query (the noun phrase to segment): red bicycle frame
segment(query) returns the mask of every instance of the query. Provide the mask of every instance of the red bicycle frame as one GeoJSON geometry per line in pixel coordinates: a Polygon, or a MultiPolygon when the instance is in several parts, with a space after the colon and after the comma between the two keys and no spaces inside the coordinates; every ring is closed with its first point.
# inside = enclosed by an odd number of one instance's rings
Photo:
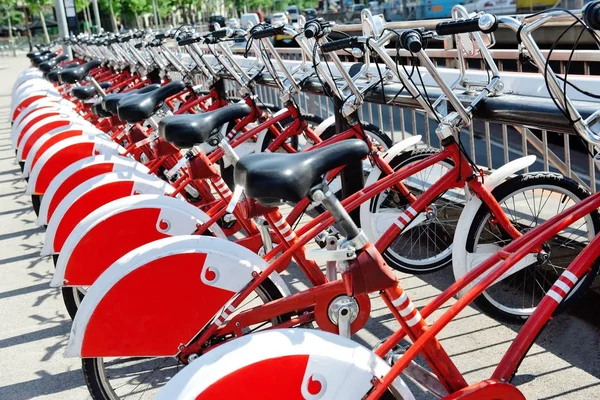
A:
{"type": "MultiPolygon", "coordinates": [[[[341,205],[350,212],[361,204],[394,185],[402,185],[401,181],[437,163],[450,158],[455,165],[411,205],[414,212],[408,210],[399,217],[397,225],[392,225],[374,246],[379,252],[383,251],[407,223],[403,219],[405,215],[411,220],[424,210],[436,198],[449,189],[466,185],[488,205],[502,227],[517,238],[521,234],[514,228],[494,198],[474,175],[471,166],[455,141],[446,142],[444,150],[439,153],[404,167],[343,200],[341,205]]],[[[188,355],[201,351],[202,346],[215,336],[240,335],[243,329],[257,323],[272,320],[279,316],[293,313],[298,310],[311,310],[314,314],[305,314],[293,321],[299,322],[308,320],[327,321],[327,315],[318,315],[318,305],[323,302],[328,303],[334,296],[347,293],[347,283],[342,280],[327,282],[322,272],[315,263],[301,261],[297,263],[315,286],[315,276],[323,283],[299,293],[241,312],[225,324],[213,322],[202,330],[200,334],[186,346],[179,356],[182,360],[188,355]]],[[[293,236],[294,241],[289,241],[284,237],[282,243],[287,249],[261,273],[256,276],[231,302],[228,309],[235,309],[273,272],[285,269],[290,258],[295,257],[311,239],[334,223],[330,213],[325,212],[303,226],[293,236]]],[[[282,250],[278,246],[264,257],[267,261],[271,260],[282,250]]],[[[393,287],[388,296],[401,297],[400,288],[393,287]]],[[[453,388],[464,382],[459,379],[452,382],[446,382],[448,388],[453,388]]],[[[278,238],[282,237],[277,223],[271,223],[278,238]]],[[[456,378],[456,371],[451,371],[451,364],[444,360],[449,369],[445,371],[456,378]]],[[[330,172],[330,176],[339,172],[341,168],[330,172]]],[[[411,333],[418,337],[423,333],[419,331],[411,333]]],[[[289,321],[281,327],[294,326],[289,321]]],[[[306,199],[296,206],[307,205],[306,199]]],[[[321,309],[321,314],[327,310],[321,309]]]]}

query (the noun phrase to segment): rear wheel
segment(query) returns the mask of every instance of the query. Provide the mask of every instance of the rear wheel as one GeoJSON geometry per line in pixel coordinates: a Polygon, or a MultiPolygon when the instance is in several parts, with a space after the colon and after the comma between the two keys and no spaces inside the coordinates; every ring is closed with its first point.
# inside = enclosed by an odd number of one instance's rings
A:
{"type": "MultiPolygon", "coordinates": [[[[556,280],[576,257],[600,230],[600,214],[595,211],[583,218],[572,222],[567,228],[557,233],[542,246],[543,252],[535,255],[535,261],[517,264],[512,273],[488,288],[474,301],[480,309],[498,320],[516,323],[522,323],[529,317],[556,280]]],[[[506,181],[493,190],[493,194],[511,222],[523,234],[589,196],[589,192],[574,181],[559,174],[547,173],[533,173],[519,176],[506,181]]],[[[507,245],[513,240],[495,221],[486,205],[482,204],[470,226],[466,247],[468,253],[490,254],[507,245]]],[[[589,272],[578,281],[560,304],[557,311],[564,310],[582,293],[590,286],[598,272],[599,265],[596,261],[590,268],[589,272]]],[[[471,265],[467,265],[468,270],[475,268],[481,261],[475,258],[471,265]]]]}
{"type": "MultiPolygon", "coordinates": [[[[384,258],[389,265],[400,271],[414,274],[432,272],[450,264],[452,253],[451,247],[457,222],[464,205],[464,189],[452,189],[442,195],[429,206],[426,218],[415,226],[407,225],[383,252],[384,258]]],[[[410,206],[409,200],[400,193],[393,185],[361,206],[361,223],[371,241],[376,242],[388,229],[410,206]]],[[[420,196],[444,175],[453,168],[452,160],[444,160],[424,169],[401,181],[416,197],[420,196]]],[[[392,159],[389,164],[395,171],[439,153],[437,149],[418,149],[401,153],[392,159]]],[[[387,175],[381,173],[379,180],[387,175]]]]}
{"type": "MultiPolygon", "coordinates": [[[[150,357],[144,358],[122,357],[110,358],[82,358],[82,366],[84,377],[93,400],[146,399],[152,399],[164,384],[185,366],[174,357],[150,357]]],[[[281,298],[282,294],[273,282],[267,278],[243,304],[229,318],[236,315],[241,311],[281,298]]],[[[280,316],[269,322],[250,327],[243,334],[247,334],[264,329],[282,322],[290,317],[280,316]]]]}

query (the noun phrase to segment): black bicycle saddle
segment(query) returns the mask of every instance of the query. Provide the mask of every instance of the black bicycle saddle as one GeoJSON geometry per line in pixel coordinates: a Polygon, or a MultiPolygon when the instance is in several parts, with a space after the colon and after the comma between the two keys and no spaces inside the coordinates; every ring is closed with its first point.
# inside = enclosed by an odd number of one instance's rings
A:
{"type": "Polygon", "coordinates": [[[336,168],[364,158],[368,153],[368,147],[364,141],[357,139],[348,139],[322,148],[293,154],[277,153],[262,153],[245,155],[235,164],[234,177],[235,184],[243,186],[247,196],[255,198],[262,206],[278,206],[282,201],[296,203],[308,195],[311,188],[318,183],[325,173],[336,168]]]}

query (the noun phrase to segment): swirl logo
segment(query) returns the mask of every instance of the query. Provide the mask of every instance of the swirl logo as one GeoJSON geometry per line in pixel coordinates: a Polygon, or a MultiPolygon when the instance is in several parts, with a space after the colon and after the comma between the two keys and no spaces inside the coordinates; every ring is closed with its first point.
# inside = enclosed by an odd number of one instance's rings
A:
{"type": "Polygon", "coordinates": [[[320,399],[325,394],[326,390],[326,382],[325,377],[319,374],[312,374],[305,382],[305,386],[302,391],[305,398],[310,399],[320,399]]]}
{"type": "Polygon", "coordinates": [[[215,283],[217,281],[219,277],[219,273],[217,269],[213,267],[209,266],[202,270],[202,281],[206,284],[210,285],[215,283]]]}
{"type": "Polygon", "coordinates": [[[163,232],[167,231],[170,227],[170,222],[164,219],[161,219],[158,224],[158,226],[159,230],[163,232]]]}

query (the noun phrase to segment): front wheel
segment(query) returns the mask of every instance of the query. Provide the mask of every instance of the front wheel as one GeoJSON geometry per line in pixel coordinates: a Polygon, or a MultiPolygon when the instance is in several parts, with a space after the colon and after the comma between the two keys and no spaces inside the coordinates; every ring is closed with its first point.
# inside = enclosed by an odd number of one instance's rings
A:
{"type": "MultiPolygon", "coordinates": [[[[523,323],[535,310],[538,304],[577,255],[583,250],[600,230],[600,214],[596,211],[574,222],[542,245],[542,252],[538,254],[531,254],[529,260],[523,260],[510,270],[511,274],[486,289],[475,301],[478,307],[487,314],[501,321],[516,323],[523,323]]],[[[589,196],[589,192],[574,181],[559,174],[543,172],[521,175],[506,181],[494,189],[492,193],[511,222],[521,233],[525,233],[589,196]]],[[[482,203],[469,228],[466,244],[466,251],[470,254],[467,269],[472,270],[484,260],[487,254],[491,254],[512,242],[512,237],[507,234],[492,216],[487,205],[482,203]]],[[[557,312],[563,310],[590,286],[598,272],[599,264],[594,262],[587,274],[578,281],[557,308],[557,312]]]]}
{"type": "MultiPolygon", "coordinates": [[[[84,376],[89,392],[94,400],[147,399],[154,398],[164,384],[185,366],[174,357],[148,357],[144,358],[124,357],[117,357],[105,358],[82,358],[82,367],[84,376]]],[[[239,312],[284,297],[273,281],[267,278],[229,318],[236,316],[239,312]]],[[[247,328],[244,334],[252,333],[280,323],[290,318],[285,316],[280,316],[267,323],[261,324],[247,328]]],[[[183,319],[182,324],[187,323],[183,319]]]]}
{"type": "MultiPolygon", "coordinates": [[[[399,233],[382,253],[387,263],[395,269],[407,273],[415,274],[432,272],[449,265],[452,255],[452,245],[456,224],[464,206],[465,197],[463,188],[454,188],[439,196],[427,209],[426,218],[415,224],[410,224],[399,233]]],[[[412,203],[393,185],[360,206],[361,226],[371,241],[376,242],[410,207],[412,203]]],[[[453,168],[453,160],[447,159],[425,168],[401,181],[412,194],[418,198],[453,168]]],[[[395,171],[424,160],[439,153],[437,149],[426,148],[406,151],[395,156],[388,164],[395,171]]],[[[386,174],[381,172],[377,180],[384,178],[386,174]]]]}

